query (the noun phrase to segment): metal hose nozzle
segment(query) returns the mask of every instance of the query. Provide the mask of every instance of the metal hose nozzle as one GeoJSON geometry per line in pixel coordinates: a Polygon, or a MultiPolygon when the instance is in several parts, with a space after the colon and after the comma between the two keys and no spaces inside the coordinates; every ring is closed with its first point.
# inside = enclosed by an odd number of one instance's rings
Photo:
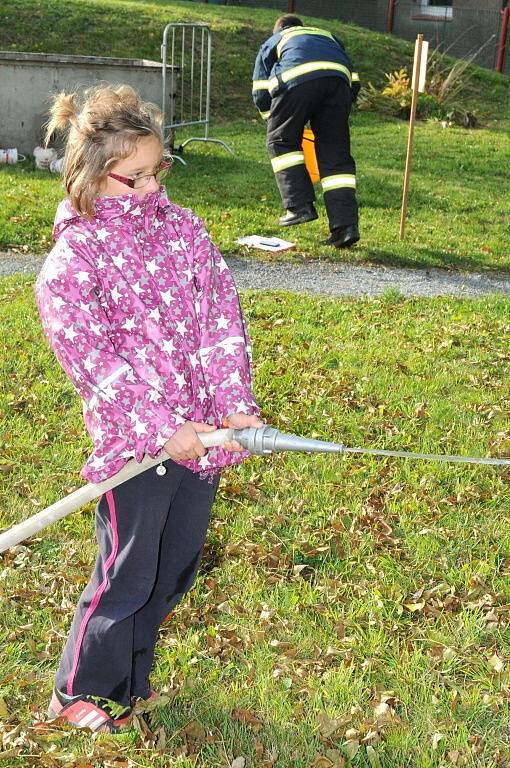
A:
{"type": "Polygon", "coordinates": [[[285,433],[269,426],[257,428],[247,428],[234,430],[234,438],[249,452],[256,455],[267,455],[276,452],[290,451],[316,453],[344,453],[344,446],[338,443],[328,442],[285,433]]]}

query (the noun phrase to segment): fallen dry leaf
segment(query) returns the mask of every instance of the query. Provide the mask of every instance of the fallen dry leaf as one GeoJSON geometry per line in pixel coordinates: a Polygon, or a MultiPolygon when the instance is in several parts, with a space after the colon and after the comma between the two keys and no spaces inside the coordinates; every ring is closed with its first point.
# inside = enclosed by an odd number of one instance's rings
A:
{"type": "Polygon", "coordinates": [[[325,755],[331,762],[332,768],[345,768],[347,762],[345,757],[339,750],[335,749],[329,749],[325,751],[325,755]]]}
{"type": "Polygon", "coordinates": [[[386,702],[382,702],[374,708],[374,713],[376,720],[377,724],[380,725],[393,719],[393,710],[386,702]]]}
{"type": "Polygon", "coordinates": [[[413,603],[404,603],[404,605],[409,611],[413,612],[422,611],[425,605],[425,601],[424,600],[420,600],[420,601],[413,603]]]}
{"type": "Polygon", "coordinates": [[[440,733],[441,732],[437,732],[432,735],[432,747],[434,750],[437,749],[439,742],[444,739],[444,734],[440,733]]]}
{"type": "Polygon", "coordinates": [[[351,722],[351,717],[330,718],[326,713],[321,713],[317,718],[318,729],[320,734],[325,738],[330,738],[334,733],[343,728],[351,722]]]}
{"type": "Polygon", "coordinates": [[[488,660],[489,667],[499,674],[503,671],[505,666],[505,663],[495,652],[488,660]]]}
{"type": "Polygon", "coordinates": [[[332,761],[328,758],[322,755],[317,755],[314,760],[310,767],[311,768],[332,768],[332,761]]]}
{"type": "Polygon", "coordinates": [[[351,761],[356,755],[360,748],[360,743],[356,740],[349,740],[343,745],[346,753],[351,761]]]}
{"type": "Polygon", "coordinates": [[[251,726],[255,731],[260,731],[263,727],[263,722],[255,715],[251,711],[241,708],[237,708],[232,711],[232,715],[233,719],[251,726]]]}
{"type": "Polygon", "coordinates": [[[206,731],[195,719],[186,725],[184,729],[183,727],[182,733],[194,740],[203,740],[206,735],[206,731]]]}

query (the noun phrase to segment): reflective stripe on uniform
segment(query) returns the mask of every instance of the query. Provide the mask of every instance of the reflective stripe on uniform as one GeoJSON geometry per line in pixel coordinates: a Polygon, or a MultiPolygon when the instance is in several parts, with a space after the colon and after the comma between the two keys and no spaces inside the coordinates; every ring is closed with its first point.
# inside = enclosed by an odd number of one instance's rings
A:
{"type": "Polygon", "coordinates": [[[352,174],[339,174],[326,177],[320,180],[324,192],[341,188],[356,188],[356,177],[352,174]]]}
{"type": "MultiPolygon", "coordinates": [[[[294,78],[317,71],[331,70],[341,72],[346,75],[351,85],[351,74],[348,67],[340,63],[324,61],[315,61],[299,65],[283,72],[280,76],[282,81],[285,83],[294,78]]],[[[278,78],[274,77],[268,81],[270,93],[278,87],[278,78]]]]}
{"type": "Polygon", "coordinates": [[[283,31],[282,38],[276,48],[278,60],[281,56],[282,49],[286,42],[291,38],[302,35],[310,35],[323,36],[328,38],[334,40],[333,35],[328,32],[313,28],[307,28],[299,27],[288,31],[288,32],[283,31]]]}
{"type": "Polygon", "coordinates": [[[352,72],[351,75],[352,82],[358,82],[360,81],[359,74],[356,72],[352,72]]]}
{"type": "Polygon", "coordinates": [[[286,169],[300,164],[304,164],[304,153],[298,151],[296,152],[292,152],[272,158],[271,162],[274,173],[280,172],[286,169]]]}
{"type": "Polygon", "coordinates": [[[268,90],[269,88],[269,80],[254,80],[252,86],[252,92],[254,92],[260,90],[268,90]]]}

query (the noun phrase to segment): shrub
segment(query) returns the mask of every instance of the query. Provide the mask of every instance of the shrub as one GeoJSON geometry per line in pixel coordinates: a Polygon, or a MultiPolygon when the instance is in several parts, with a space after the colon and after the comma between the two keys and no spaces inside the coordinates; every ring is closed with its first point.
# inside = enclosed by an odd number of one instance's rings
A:
{"type": "MultiPolygon", "coordinates": [[[[463,61],[456,62],[453,66],[445,64],[444,56],[434,51],[430,57],[425,88],[425,92],[418,95],[416,113],[417,119],[436,119],[467,127],[474,127],[477,123],[476,114],[465,109],[457,99],[466,88],[467,77],[466,70],[469,62],[463,61]]],[[[408,120],[410,114],[412,97],[411,79],[405,67],[385,74],[387,82],[381,89],[375,88],[371,82],[361,89],[358,99],[358,107],[362,110],[373,110],[388,115],[408,120]]]]}

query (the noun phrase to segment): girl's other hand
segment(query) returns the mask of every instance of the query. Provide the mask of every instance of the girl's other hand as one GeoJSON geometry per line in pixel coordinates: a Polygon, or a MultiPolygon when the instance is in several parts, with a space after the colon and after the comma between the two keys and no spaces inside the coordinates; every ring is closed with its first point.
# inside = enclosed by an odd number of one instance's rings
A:
{"type": "Polygon", "coordinates": [[[166,443],[163,448],[169,456],[174,460],[190,460],[200,458],[206,454],[206,449],[198,437],[198,433],[215,431],[216,427],[205,423],[189,421],[182,425],[166,443]]]}
{"type": "MultiPolygon", "coordinates": [[[[244,413],[235,413],[229,415],[226,420],[226,425],[231,428],[240,429],[247,427],[254,427],[256,428],[265,426],[258,416],[252,415],[248,415],[244,413]]],[[[223,448],[228,451],[238,452],[245,450],[236,440],[226,442],[223,446],[223,448]]]]}

